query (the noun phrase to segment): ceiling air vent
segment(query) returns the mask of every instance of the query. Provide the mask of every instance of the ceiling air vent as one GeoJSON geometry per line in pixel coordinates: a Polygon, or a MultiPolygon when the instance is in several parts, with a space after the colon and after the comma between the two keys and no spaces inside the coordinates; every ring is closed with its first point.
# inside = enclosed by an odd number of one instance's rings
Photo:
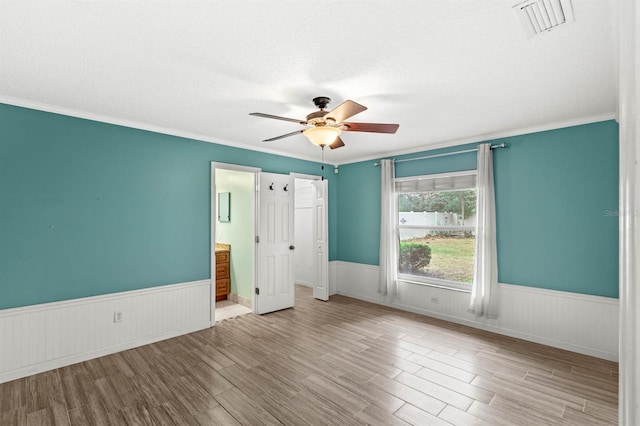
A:
{"type": "Polygon", "coordinates": [[[513,9],[520,19],[526,34],[530,37],[555,28],[563,24],[575,21],[571,4],[571,0],[529,0],[513,6],[513,9]]]}

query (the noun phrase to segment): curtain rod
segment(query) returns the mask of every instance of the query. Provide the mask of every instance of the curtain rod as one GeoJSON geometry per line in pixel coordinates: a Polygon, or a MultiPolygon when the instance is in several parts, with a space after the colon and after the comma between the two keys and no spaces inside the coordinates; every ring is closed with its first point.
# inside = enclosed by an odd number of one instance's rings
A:
{"type": "MultiPolygon", "coordinates": [[[[472,152],[477,152],[477,147],[472,149],[464,150],[460,151],[437,154],[426,156],[414,158],[396,160],[393,162],[398,163],[412,161],[440,157],[460,154],[472,152]]],[[[502,148],[506,148],[508,144],[504,143],[495,145],[491,145],[490,149],[502,148]]],[[[380,164],[379,162],[374,164],[374,166],[379,166],[380,164]]]]}

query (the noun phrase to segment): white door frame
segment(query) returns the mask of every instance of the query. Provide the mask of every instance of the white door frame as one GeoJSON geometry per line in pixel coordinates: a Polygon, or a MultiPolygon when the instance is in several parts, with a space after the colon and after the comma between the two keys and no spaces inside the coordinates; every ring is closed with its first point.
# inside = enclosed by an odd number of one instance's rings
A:
{"type": "Polygon", "coordinates": [[[637,425],[640,421],[640,410],[638,406],[640,395],[640,333],[637,326],[640,315],[640,290],[637,285],[640,280],[640,268],[638,264],[640,257],[640,221],[637,213],[640,208],[640,168],[637,163],[640,158],[640,80],[638,76],[640,55],[640,5],[633,1],[620,1],[618,13],[619,32],[618,36],[619,52],[618,58],[619,86],[619,103],[618,107],[620,139],[620,162],[619,209],[620,213],[619,236],[620,263],[619,270],[620,302],[619,348],[620,373],[619,396],[619,425],[637,425]]]}
{"type": "MultiPolygon", "coordinates": [[[[328,272],[329,270],[329,250],[328,225],[329,227],[328,221],[329,213],[327,209],[326,216],[326,223],[324,224],[327,230],[326,264],[323,266],[328,273],[327,279],[328,290],[330,294],[330,276],[328,272]]],[[[294,180],[297,179],[302,179],[314,181],[318,181],[323,180],[323,177],[318,175],[313,175],[291,172],[290,174],[294,180]]],[[[326,203],[328,207],[329,188],[327,184],[327,191],[325,195],[326,203]]],[[[318,272],[314,270],[314,276],[318,272]]],[[[316,267],[314,262],[314,269],[316,267]]]]}
{"type": "MultiPolygon", "coordinates": [[[[216,288],[215,265],[215,250],[216,228],[217,219],[216,216],[216,209],[217,195],[215,181],[215,173],[216,169],[225,170],[239,171],[251,173],[254,175],[254,229],[257,229],[258,211],[258,207],[257,191],[255,191],[255,187],[258,183],[258,178],[262,170],[261,168],[225,163],[215,162],[211,162],[210,191],[210,267],[210,325],[215,327],[215,292],[216,288]]],[[[252,273],[252,280],[255,289],[257,253],[254,253],[254,263],[252,273]]],[[[255,311],[255,303],[254,305],[254,313],[255,311]]]]}

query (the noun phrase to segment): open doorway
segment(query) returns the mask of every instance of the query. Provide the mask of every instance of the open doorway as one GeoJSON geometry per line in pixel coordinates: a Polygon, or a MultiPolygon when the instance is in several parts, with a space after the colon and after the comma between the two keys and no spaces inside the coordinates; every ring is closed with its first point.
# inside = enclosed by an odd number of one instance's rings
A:
{"type": "Polygon", "coordinates": [[[212,163],[211,188],[211,238],[212,260],[211,264],[212,294],[211,320],[213,325],[217,319],[230,316],[222,311],[241,311],[261,314],[293,306],[296,268],[300,284],[313,288],[313,297],[323,300],[328,300],[328,261],[326,197],[328,184],[318,176],[297,174],[283,175],[264,173],[255,168],[218,163],[212,163]],[[298,232],[294,225],[296,221],[295,202],[299,191],[301,201],[298,232]],[[300,191],[291,189],[297,186],[300,191]]]}
{"type": "Polygon", "coordinates": [[[299,178],[295,178],[295,242],[296,250],[294,275],[295,277],[295,283],[307,287],[313,288],[315,284],[315,270],[313,234],[309,231],[313,229],[313,201],[315,197],[315,190],[311,179],[299,178]]]}
{"type": "Polygon", "coordinates": [[[317,176],[291,173],[294,178],[295,196],[295,240],[296,250],[294,274],[295,273],[295,283],[312,288],[314,298],[327,301],[329,297],[328,268],[328,215],[327,205],[328,191],[328,182],[317,176]]]}
{"type": "Polygon", "coordinates": [[[257,177],[261,169],[212,162],[211,227],[212,260],[211,265],[212,289],[212,323],[221,320],[253,312],[253,295],[255,276],[256,194],[255,190],[257,177]]]}

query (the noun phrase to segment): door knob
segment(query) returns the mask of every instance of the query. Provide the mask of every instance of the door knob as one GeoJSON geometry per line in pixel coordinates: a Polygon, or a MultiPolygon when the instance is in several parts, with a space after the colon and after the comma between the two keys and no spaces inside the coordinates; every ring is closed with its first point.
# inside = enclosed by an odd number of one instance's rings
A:
{"type": "Polygon", "coordinates": [[[289,248],[290,250],[294,250],[295,248],[295,246],[294,245],[290,245],[289,248]]]}

